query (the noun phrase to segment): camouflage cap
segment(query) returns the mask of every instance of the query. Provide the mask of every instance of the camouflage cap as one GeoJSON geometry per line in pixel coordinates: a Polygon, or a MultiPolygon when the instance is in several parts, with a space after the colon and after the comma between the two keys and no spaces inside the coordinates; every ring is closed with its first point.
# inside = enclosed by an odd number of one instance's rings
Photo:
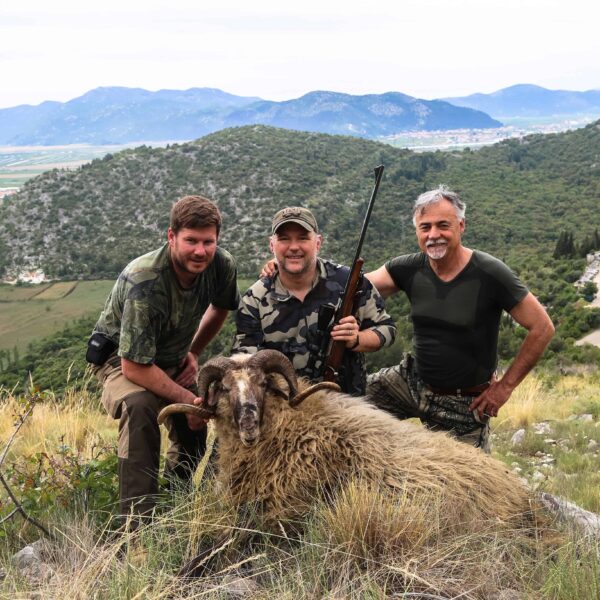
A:
{"type": "Polygon", "coordinates": [[[318,233],[318,226],[315,218],[311,211],[302,207],[287,207],[277,212],[272,221],[272,233],[274,234],[281,225],[289,222],[293,222],[298,224],[307,230],[318,233]]]}

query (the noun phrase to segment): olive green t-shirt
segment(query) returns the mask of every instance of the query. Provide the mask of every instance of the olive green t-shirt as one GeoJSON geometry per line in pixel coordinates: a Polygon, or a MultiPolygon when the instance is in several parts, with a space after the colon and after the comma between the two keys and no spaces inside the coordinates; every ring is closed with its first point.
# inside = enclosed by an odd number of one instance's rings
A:
{"type": "Polygon", "coordinates": [[[112,289],[94,330],[105,334],[118,345],[118,355],[139,364],[154,364],[164,369],[179,365],[187,354],[201,319],[209,305],[229,310],[236,310],[239,299],[236,278],[236,267],[233,257],[225,250],[218,248],[210,265],[198,275],[192,288],[186,289],[181,286],[171,265],[169,244],[165,244],[162,248],[139,257],[126,266],[112,289]]]}
{"type": "Polygon", "coordinates": [[[430,267],[428,257],[423,253],[400,256],[388,262],[385,266],[396,286],[407,294],[411,305],[411,317],[414,328],[414,349],[418,374],[429,385],[441,388],[468,388],[490,380],[497,366],[497,348],[500,319],[503,310],[509,312],[527,295],[528,291],[515,274],[501,261],[486,253],[474,250],[468,265],[452,280],[447,282],[440,280],[430,267]]]}

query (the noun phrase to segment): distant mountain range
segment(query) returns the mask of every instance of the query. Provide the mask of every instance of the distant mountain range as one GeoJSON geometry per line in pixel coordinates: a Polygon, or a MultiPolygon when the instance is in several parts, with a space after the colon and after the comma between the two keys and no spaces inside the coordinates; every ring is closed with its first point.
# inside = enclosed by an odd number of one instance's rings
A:
{"type": "Polygon", "coordinates": [[[591,90],[582,92],[561,90],[552,90],[529,84],[520,84],[499,90],[490,94],[475,94],[463,97],[451,97],[443,99],[454,105],[480,110],[498,119],[513,117],[533,117],[568,116],[586,114],[600,114],[600,90],[591,90]]]}
{"type": "Polygon", "coordinates": [[[266,124],[290,129],[368,137],[388,135],[407,130],[421,130],[498,127],[502,124],[477,110],[453,106],[446,102],[421,100],[399,93],[358,96],[322,91],[311,92],[297,99],[280,102],[265,101],[258,98],[235,96],[216,89],[196,88],[184,91],[162,90],[157,92],[119,87],[98,88],[67,102],[45,102],[37,106],[24,105],[0,110],[0,145],[53,145],[77,143],[107,144],[137,141],[190,140],[227,127],[254,124],[266,124]]]}
{"type": "Polygon", "coordinates": [[[291,129],[374,138],[409,130],[430,130],[468,128],[494,128],[502,125],[480,111],[461,108],[439,100],[422,100],[397,92],[357,96],[326,91],[315,91],[293,100],[279,102],[263,101],[238,109],[229,114],[225,121],[226,126],[241,126],[249,124],[263,124],[291,129]]]}
{"type": "Polygon", "coordinates": [[[194,88],[182,91],[176,90],[163,90],[152,92],[137,88],[113,87],[100,87],[65,103],[48,101],[36,106],[24,105],[0,110],[0,144],[11,145],[54,145],[78,143],[107,144],[135,141],[187,140],[196,138],[222,128],[224,117],[231,111],[259,100],[259,98],[235,96],[214,88],[194,88]]]}
{"type": "Polygon", "coordinates": [[[192,140],[228,127],[262,124],[296,130],[370,138],[378,138],[406,131],[497,128],[503,124],[499,120],[517,117],[538,117],[580,115],[600,115],[600,89],[581,92],[550,90],[532,85],[517,85],[489,94],[479,94],[435,100],[423,100],[397,92],[359,96],[327,91],[314,91],[295,99],[277,102],[254,97],[242,97],[211,88],[194,88],[187,90],[163,90],[152,92],[138,88],[104,87],[91,90],[82,96],[63,103],[48,101],[35,106],[25,105],[0,110],[0,145],[120,144],[132,142],[192,140]]]}

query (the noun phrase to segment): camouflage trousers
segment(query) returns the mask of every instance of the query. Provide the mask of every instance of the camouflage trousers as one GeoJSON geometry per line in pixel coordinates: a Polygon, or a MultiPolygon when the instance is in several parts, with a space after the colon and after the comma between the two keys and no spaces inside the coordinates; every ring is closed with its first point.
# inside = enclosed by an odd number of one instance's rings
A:
{"type": "MultiPolygon", "coordinates": [[[[131,382],[122,374],[120,357],[112,355],[103,366],[92,369],[103,388],[102,403],[112,418],[119,421],[118,457],[120,513],[124,517],[131,513],[137,518],[150,515],[154,509],[159,491],[158,482],[161,438],[157,415],[167,402],[146,389],[131,382]]],[[[172,415],[165,423],[168,431],[169,443],[166,457],[164,473],[168,486],[184,489],[190,485],[196,468],[205,452],[207,431],[206,427],[198,431],[189,430],[185,415],[172,415]]],[[[170,377],[174,377],[176,369],[166,371],[170,377]]]]}
{"type": "Polygon", "coordinates": [[[409,357],[405,356],[402,362],[398,365],[381,370],[367,377],[367,401],[401,419],[417,417],[426,427],[432,430],[448,432],[458,440],[490,453],[490,431],[489,420],[481,421],[476,413],[470,412],[468,408],[475,396],[449,395],[436,394],[429,390],[417,374],[409,357]]]}

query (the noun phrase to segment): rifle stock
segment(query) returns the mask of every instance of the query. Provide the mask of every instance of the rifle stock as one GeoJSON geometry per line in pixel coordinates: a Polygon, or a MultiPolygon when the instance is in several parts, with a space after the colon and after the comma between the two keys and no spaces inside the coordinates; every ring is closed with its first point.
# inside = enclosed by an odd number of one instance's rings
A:
{"type": "MultiPolygon", "coordinates": [[[[357,309],[356,303],[358,298],[357,293],[360,287],[362,279],[362,267],[365,261],[360,256],[370,217],[383,173],[384,165],[375,168],[375,183],[367,209],[355,255],[339,307],[336,313],[334,323],[338,323],[341,319],[354,313],[357,309]]],[[[323,375],[325,381],[339,382],[339,373],[346,347],[345,342],[331,340],[325,359],[325,365],[323,375]]]]}
{"type": "MultiPolygon", "coordinates": [[[[355,309],[354,305],[357,292],[362,278],[361,272],[364,260],[360,257],[353,265],[352,269],[349,275],[347,287],[348,287],[347,293],[343,296],[341,305],[336,314],[335,323],[339,322],[340,319],[353,313],[355,309]]],[[[339,370],[341,366],[344,353],[346,349],[346,343],[342,341],[334,341],[332,340],[329,347],[323,376],[325,381],[337,382],[339,375],[339,370]]]]}

